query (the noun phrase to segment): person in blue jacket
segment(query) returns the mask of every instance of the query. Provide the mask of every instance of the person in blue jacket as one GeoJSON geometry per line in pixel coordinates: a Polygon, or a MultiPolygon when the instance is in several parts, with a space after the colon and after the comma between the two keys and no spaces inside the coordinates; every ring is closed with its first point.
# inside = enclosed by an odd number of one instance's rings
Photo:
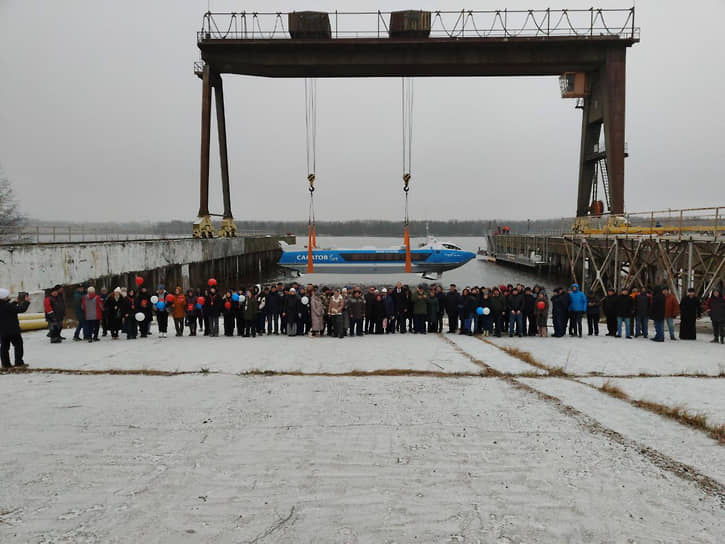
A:
{"type": "Polygon", "coordinates": [[[571,285],[571,292],[569,295],[569,308],[570,317],[573,323],[573,334],[571,335],[582,337],[582,316],[587,310],[587,298],[585,294],[579,290],[579,285],[575,283],[571,285]]]}

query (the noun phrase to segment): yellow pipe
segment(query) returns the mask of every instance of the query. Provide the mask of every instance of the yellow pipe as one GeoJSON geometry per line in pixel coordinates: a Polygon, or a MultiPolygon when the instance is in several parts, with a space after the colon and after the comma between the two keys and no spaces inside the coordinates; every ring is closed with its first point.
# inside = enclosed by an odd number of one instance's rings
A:
{"type": "Polygon", "coordinates": [[[46,316],[42,313],[22,313],[24,314],[19,314],[18,317],[20,321],[39,320],[44,320],[46,316]]]}
{"type": "Polygon", "coordinates": [[[20,321],[20,325],[21,331],[29,331],[47,329],[48,325],[47,321],[44,319],[35,319],[31,320],[24,320],[20,321]]]}

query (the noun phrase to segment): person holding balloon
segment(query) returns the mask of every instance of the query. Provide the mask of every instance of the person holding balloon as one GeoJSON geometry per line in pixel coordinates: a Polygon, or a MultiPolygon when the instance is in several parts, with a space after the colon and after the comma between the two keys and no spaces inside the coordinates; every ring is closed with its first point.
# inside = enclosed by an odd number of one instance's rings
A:
{"type": "Polygon", "coordinates": [[[219,320],[223,307],[223,302],[222,297],[218,294],[216,286],[216,280],[209,280],[210,285],[209,292],[209,297],[205,300],[204,311],[207,317],[209,337],[219,337],[219,320]]]}
{"type": "Polygon", "coordinates": [[[189,336],[196,336],[197,328],[197,322],[198,318],[197,313],[199,311],[196,307],[197,303],[197,299],[193,289],[188,289],[185,298],[185,323],[189,330],[189,336]]]}
{"type": "Polygon", "coordinates": [[[231,303],[234,320],[234,325],[236,328],[238,336],[242,336],[244,331],[244,306],[243,299],[245,298],[241,289],[240,289],[235,292],[232,292],[230,296],[231,303]]]}
{"type": "Polygon", "coordinates": [[[226,291],[223,297],[223,308],[222,312],[223,320],[224,336],[230,337],[234,335],[235,322],[237,317],[233,303],[231,291],[226,291]]]}
{"type": "Polygon", "coordinates": [[[547,328],[549,304],[543,291],[538,291],[535,307],[535,316],[537,328],[537,336],[544,337],[548,336],[548,332],[547,328]]]}
{"type": "Polygon", "coordinates": [[[136,311],[136,290],[132,288],[126,291],[125,295],[122,299],[121,309],[123,324],[123,328],[126,334],[127,340],[132,340],[137,338],[138,331],[137,322],[135,317],[136,311]]]}
{"type": "Polygon", "coordinates": [[[160,338],[166,338],[168,330],[168,309],[167,304],[173,304],[175,297],[167,293],[163,284],[158,285],[157,294],[150,298],[150,302],[152,303],[153,311],[155,311],[159,335],[160,338]]]}
{"type": "Polygon", "coordinates": [[[152,320],[152,313],[150,296],[146,287],[142,285],[136,298],[137,318],[139,314],[143,314],[143,319],[139,321],[139,330],[141,338],[146,338],[150,332],[150,324],[152,320]]]}
{"type": "Polygon", "coordinates": [[[490,336],[493,330],[493,321],[492,317],[490,295],[488,289],[484,289],[483,295],[480,304],[481,311],[479,315],[480,328],[483,336],[487,337],[490,336]]]}

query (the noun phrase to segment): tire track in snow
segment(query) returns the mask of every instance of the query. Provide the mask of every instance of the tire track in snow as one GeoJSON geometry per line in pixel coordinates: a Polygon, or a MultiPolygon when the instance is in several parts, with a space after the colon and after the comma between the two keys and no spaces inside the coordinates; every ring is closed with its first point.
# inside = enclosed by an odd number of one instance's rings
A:
{"type": "MultiPolygon", "coordinates": [[[[561,399],[520,381],[517,377],[499,372],[467,352],[457,344],[442,334],[438,334],[439,338],[454,347],[454,349],[490,374],[507,382],[514,388],[525,391],[552,405],[563,414],[576,420],[578,424],[594,434],[600,434],[626,448],[634,449],[660,469],[667,471],[684,480],[695,483],[706,493],[719,499],[724,510],[725,508],[725,485],[688,464],[679,461],[663,453],[636,440],[627,437],[615,430],[604,425],[586,413],[570,405],[565,404],[561,399]]],[[[578,380],[567,378],[576,383],[581,384],[578,380]]],[[[538,380],[545,380],[553,379],[545,377],[538,380]]]]}

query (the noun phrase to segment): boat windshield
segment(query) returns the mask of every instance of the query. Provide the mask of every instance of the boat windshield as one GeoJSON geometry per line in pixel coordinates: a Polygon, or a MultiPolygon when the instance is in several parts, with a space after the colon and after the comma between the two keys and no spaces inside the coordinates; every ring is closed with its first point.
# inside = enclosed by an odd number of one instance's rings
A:
{"type": "Polygon", "coordinates": [[[460,251],[463,250],[458,246],[454,244],[445,242],[441,244],[443,248],[451,250],[455,250],[460,251]]]}

